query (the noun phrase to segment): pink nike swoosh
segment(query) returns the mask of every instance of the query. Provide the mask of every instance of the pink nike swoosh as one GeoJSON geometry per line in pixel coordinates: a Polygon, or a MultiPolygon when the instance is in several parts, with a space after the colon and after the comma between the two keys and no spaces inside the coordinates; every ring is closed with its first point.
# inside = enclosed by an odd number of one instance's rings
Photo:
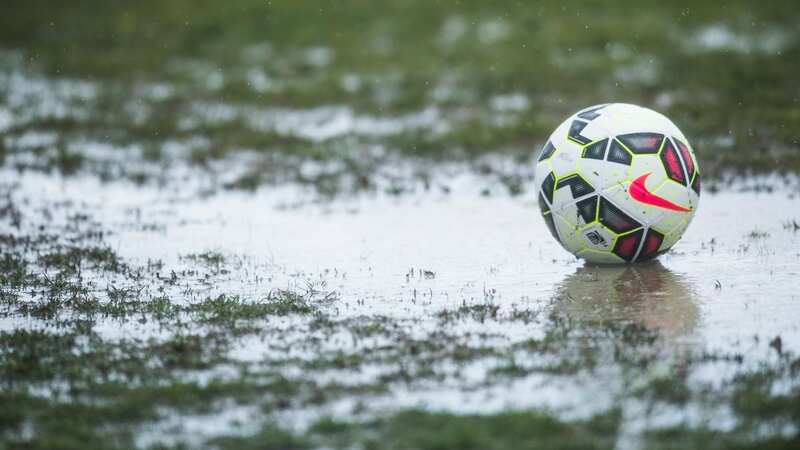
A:
{"type": "Polygon", "coordinates": [[[676,204],[664,198],[650,192],[644,183],[651,173],[649,172],[634,180],[629,186],[628,191],[632,198],[642,203],[670,210],[682,212],[690,212],[691,210],[676,204]]]}

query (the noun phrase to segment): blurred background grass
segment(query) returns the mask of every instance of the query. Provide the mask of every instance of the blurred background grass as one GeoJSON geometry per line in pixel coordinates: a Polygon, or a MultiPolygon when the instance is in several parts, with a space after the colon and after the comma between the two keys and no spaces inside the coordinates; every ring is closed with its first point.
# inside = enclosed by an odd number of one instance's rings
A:
{"type": "MultiPolygon", "coordinates": [[[[322,141],[253,129],[241,121],[210,122],[188,130],[179,123],[198,102],[222,103],[235,107],[279,107],[302,109],[341,104],[359,113],[389,118],[435,106],[449,125],[446,130],[407,129],[381,137],[351,136],[346,143],[349,155],[368,145],[378,145],[394,154],[450,161],[504,153],[529,159],[563,117],[587,105],[615,101],[636,103],[659,110],[673,119],[693,141],[708,178],[728,172],[799,172],[800,73],[800,12],[793,1],[663,2],[654,1],[582,2],[391,1],[175,0],[51,2],[40,0],[9,0],[0,16],[0,47],[19,58],[3,60],[5,70],[41,71],[49,77],[88,80],[101,89],[85,116],[39,117],[11,126],[5,135],[13,137],[32,131],[54,131],[65,139],[106,140],[120,145],[145,144],[151,158],[158,161],[167,140],[200,136],[211,144],[193,151],[191,160],[204,163],[244,149],[315,159],[345,158],[328,139],[322,141]],[[132,120],[124,105],[142,95],[135,88],[150,82],[169,86],[169,95],[149,101],[145,119],[132,120]],[[503,121],[497,118],[496,98],[513,94],[527,101],[503,121]]],[[[93,158],[74,150],[66,159],[78,165],[93,158]]],[[[8,84],[0,86],[0,98],[9,96],[8,84]]],[[[14,144],[6,142],[4,153],[15,153],[14,144]]],[[[359,168],[367,178],[375,166],[359,168]]],[[[242,182],[258,187],[261,178],[242,182]]]]}

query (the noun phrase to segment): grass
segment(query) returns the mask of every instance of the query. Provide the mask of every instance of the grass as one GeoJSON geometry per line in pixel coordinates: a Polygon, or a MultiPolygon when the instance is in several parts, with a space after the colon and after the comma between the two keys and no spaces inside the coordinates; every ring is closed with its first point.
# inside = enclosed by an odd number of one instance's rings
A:
{"type": "MultiPolygon", "coordinates": [[[[728,172],[800,172],[796,150],[800,118],[793,93],[800,43],[791,1],[757,5],[741,0],[724,5],[650,2],[631,17],[629,2],[607,3],[591,1],[565,6],[508,2],[382,2],[380,11],[363,1],[298,5],[294,2],[241,0],[228,4],[179,0],[166,5],[154,0],[113,5],[93,0],[81,13],[66,5],[45,5],[39,1],[12,1],[13,14],[0,18],[0,48],[13,52],[0,66],[6,73],[41,74],[48,80],[88,81],[90,88],[52,86],[55,97],[79,113],[53,114],[36,112],[31,103],[12,101],[5,82],[6,106],[31,118],[12,122],[3,141],[0,161],[33,170],[56,169],[64,174],[93,173],[105,178],[118,171],[135,182],[153,181],[153,174],[106,161],[85,150],[85,142],[101,141],[121,148],[144,147],[142,160],[157,167],[173,163],[165,150],[171,143],[185,142],[189,150],[178,158],[215,173],[214,161],[254,151],[257,169],[225,181],[219,187],[248,190],[288,180],[313,186],[326,193],[376,189],[376,168],[392,164],[387,154],[438,161],[472,161],[487,155],[508,155],[528,164],[551,130],[568,114],[591,103],[626,101],[651,106],[667,114],[692,138],[708,181],[728,172]],[[319,140],[297,132],[259,126],[259,115],[273,110],[301,111],[341,105],[367,117],[391,119],[435,107],[444,131],[426,124],[373,135],[352,131],[319,140]],[[297,162],[302,161],[345,161],[332,173],[308,176],[297,162]],[[33,133],[57,133],[56,145],[33,148],[21,146],[19,138],[33,133]],[[496,98],[511,94],[523,95],[528,102],[511,110],[496,109],[496,98]],[[42,160],[36,163],[18,157],[31,151],[42,160]],[[381,156],[369,156],[373,147],[383,148],[381,156]]],[[[524,194],[523,174],[504,171],[499,174],[513,194],[524,194]]]]}

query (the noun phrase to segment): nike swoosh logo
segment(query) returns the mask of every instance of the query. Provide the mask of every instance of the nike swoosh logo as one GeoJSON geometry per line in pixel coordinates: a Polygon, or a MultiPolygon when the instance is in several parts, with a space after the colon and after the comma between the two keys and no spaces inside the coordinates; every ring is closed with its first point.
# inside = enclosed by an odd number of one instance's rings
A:
{"type": "Polygon", "coordinates": [[[628,188],[628,192],[631,197],[640,202],[646,204],[670,210],[681,212],[690,212],[691,210],[676,204],[664,198],[650,192],[644,183],[651,173],[649,172],[644,174],[633,181],[628,188]]]}

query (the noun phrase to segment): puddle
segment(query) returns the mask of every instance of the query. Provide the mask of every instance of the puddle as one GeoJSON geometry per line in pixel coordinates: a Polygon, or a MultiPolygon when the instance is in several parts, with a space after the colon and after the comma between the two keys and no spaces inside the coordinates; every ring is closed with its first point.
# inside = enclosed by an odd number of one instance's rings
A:
{"type": "MultiPolygon", "coordinates": [[[[338,294],[340,316],[381,315],[399,319],[429,318],[438,311],[467,304],[492,303],[505,312],[515,307],[544,308],[556,297],[556,306],[577,317],[612,317],[632,321],[678,339],[768,358],[772,351],[763,340],[768,336],[782,336],[784,350],[800,351],[800,328],[796,321],[798,296],[795,285],[800,273],[800,235],[784,225],[796,219],[800,200],[782,191],[771,193],[728,188],[716,194],[704,193],[702,207],[682,240],[655,264],[613,268],[588,267],[564,251],[550,236],[531,199],[481,195],[476,186],[484,185],[466,171],[447,180],[450,191],[394,196],[375,194],[294,208],[282,208],[286,204],[300,203],[307,194],[297,188],[261,189],[254,194],[222,193],[207,198],[186,197],[177,190],[141,188],[126,183],[102,184],[91,178],[62,179],[28,173],[20,177],[20,191],[44,201],[76,201],[113,231],[108,243],[126,260],[143,266],[150,260],[161,260],[167,268],[181,268],[184,256],[213,250],[236,262],[226,276],[216,278],[197,291],[197,295],[233,294],[256,300],[267,297],[272,289],[297,289],[310,282],[338,294]]],[[[512,341],[531,332],[527,327],[482,325],[476,328],[503,333],[512,341]]]]}
{"type": "MultiPolygon", "coordinates": [[[[264,190],[254,195],[227,194],[175,203],[154,193],[150,200],[112,190],[96,200],[108,208],[137,206],[142,215],[164,223],[164,233],[121,232],[114,238],[121,254],[138,262],[154,257],[176,265],[178,255],[210,250],[251,259],[258,266],[278,268],[288,283],[292,274],[306,274],[336,291],[346,304],[360,300],[365,303],[343,314],[377,314],[410,317],[468,302],[492,301],[505,308],[514,303],[543,302],[562,292],[575,300],[568,306],[580,314],[617,314],[675,336],[691,335],[715,346],[748,345],[754,335],[782,335],[787,349],[797,349],[800,329],[796,323],[797,294],[793,285],[800,273],[799,234],[783,226],[795,218],[800,201],[783,193],[736,192],[733,188],[716,194],[703,194],[703,206],[678,246],[654,265],[613,268],[588,268],[563,251],[547,232],[531,200],[482,196],[467,187],[475,184],[465,174],[450,194],[418,194],[398,198],[380,195],[296,209],[275,209],[284,199],[264,190]],[[171,218],[159,212],[171,209],[171,218]],[[747,210],[747,221],[738,217],[747,210]],[[409,308],[415,297],[419,304],[409,308]]],[[[258,298],[266,289],[234,283],[217,288],[258,298]]],[[[272,274],[278,285],[281,275],[272,274]]]]}
{"type": "MultiPolygon", "coordinates": [[[[92,178],[61,179],[30,173],[20,176],[20,191],[41,201],[75,201],[114,231],[110,242],[124,258],[138,264],[159,258],[168,266],[180,265],[180,256],[212,251],[250,261],[248,265],[274,278],[273,285],[280,285],[280,275],[305,274],[325,283],[345,301],[365,300],[352,314],[368,313],[417,316],[421,311],[406,306],[416,295],[425,308],[433,309],[477,301],[493,301],[504,307],[516,302],[542,302],[563,291],[582,309],[613,308],[613,314],[630,314],[649,327],[669,329],[672,335],[695,334],[718,344],[767,333],[783,335],[789,346],[796,347],[798,328],[793,322],[797,298],[794,282],[800,273],[800,235],[784,225],[796,219],[800,200],[785,192],[766,193],[726,188],[717,194],[703,193],[703,205],[680,243],[656,264],[614,268],[598,268],[584,265],[560,248],[547,231],[532,199],[482,195],[475,187],[486,185],[465,171],[444,182],[451,190],[398,196],[375,194],[294,208],[280,207],[287,204],[300,204],[308,194],[298,188],[262,189],[253,194],[223,192],[210,197],[183,197],[178,190],[138,187],[129,183],[103,184],[92,178]],[[138,221],[158,224],[158,234],[149,227],[114,227],[129,221],[133,210],[138,221]],[[599,297],[604,304],[590,304],[599,297]]],[[[257,298],[272,287],[243,286],[235,279],[216,288],[257,298]]],[[[7,171],[3,178],[17,176],[7,171]]]]}

